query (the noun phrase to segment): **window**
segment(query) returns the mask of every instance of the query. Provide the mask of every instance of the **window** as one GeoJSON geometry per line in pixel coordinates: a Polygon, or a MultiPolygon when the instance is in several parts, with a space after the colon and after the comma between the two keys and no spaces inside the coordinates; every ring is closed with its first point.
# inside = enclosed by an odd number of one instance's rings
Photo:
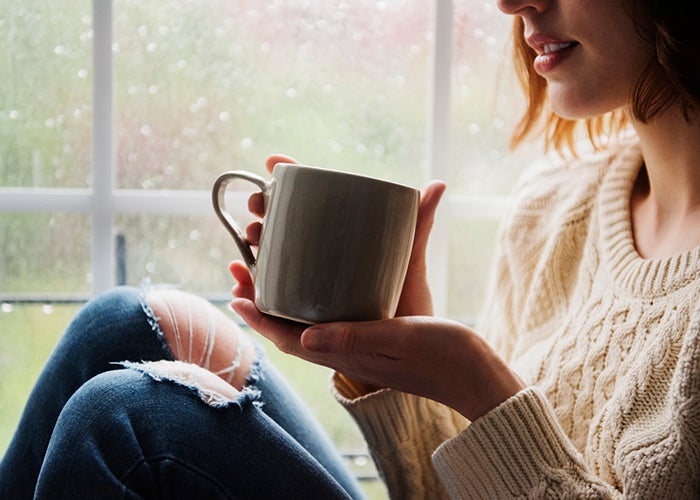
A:
{"type": "MultiPolygon", "coordinates": [[[[528,155],[507,153],[508,134],[517,118],[518,101],[508,55],[510,20],[498,12],[494,0],[363,0],[351,1],[303,0],[191,0],[180,2],[145,0],[57,0],[52,2],[0,0],[0,38],[6,44],[0,64],[0,255],[0,340],[24,328],[40,328],[20,304],[36,302],[37,314],[56,313],[59,303],[83,300],[119,282],[137,284],[144,280],[173,283],[217,300],[227,300],[232,283],[225,264],[237,255],[228,235],[213,215],[208,197],[211,184],[220,171],[241,168],[261,172],[268,153],[285,152],[308,164],[356,171],[419,186],[434,176],[448,181],[449,187],[432,240],[431,278],[438,312],[468,322],[478,311],[497,226],[511,187],[528,155]]],[[[247,193],[241,192],[236,202],[244,219],[247,193]]],[[[2,360],[0,370],[10,372],[9,360],[2,360]]]]}

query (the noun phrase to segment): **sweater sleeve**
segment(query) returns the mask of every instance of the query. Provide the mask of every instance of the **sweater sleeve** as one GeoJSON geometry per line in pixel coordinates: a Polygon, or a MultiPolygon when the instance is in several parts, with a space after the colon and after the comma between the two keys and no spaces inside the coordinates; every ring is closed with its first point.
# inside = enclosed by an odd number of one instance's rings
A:
{"type": "Polygon", "coordinates": [[[603,499],[620,497],[620,492],[601,481],[589,471],[582,458],[560,427],[551,407],[542,393],[534,387],[528,387],[479,419],[458,435],[442,444],[433,456],[433,463],[445,487],[452,498],[488,499],[495,498],[580,498],[603,499]]]}
{"type": "Polygon", "coordinates": [[[356,398],[341,393],[342,384],[336,384],[333,391],[335,397],[353,417],[362,431],[380,475],[384,481],[391,498],[406,500],[421,499],[435,500],[447,497],[447,493],[431,464],[431,456],[437,447],[447,439],[461,432],[469,423],[466,419],[453,410],[437,402],[402,392],[386,389],[356,398]]]}
{"type": "MultiPolygon", "coordinates": [[[[342,384],[335,384],[335,396],[355,419],[364,435],[376,464],[392,498],[506,498],[531,495],[535,497],[612,498],[616,492],[589,473],[579,454],[561,428],[548,401],[538,389],[526,389],[472,424],[456,412],[436,402],[392,390],[383,390],[362,396],[343,391],[342,384]]],[[[495,269],[478,330],[509,364],[517,353],[529,292],[537,289],[538,267],[550,234],[553,207],[560,207],[556,214],[560,219],[569,213],[560,200],[570,198],[568,191],[562,189],[560,180],[571,176],[562,166],[544,163],[534,167],[523,177],[506,222],[501,231],[494,265],[495,269]]],[[[579,183],[574,188],[583,192],[592,184],[597,174],[594,170],[587,174],[593,180],[579,183]]],[[[578,247],[578,240],[572,240],[572,247],[578,247]]],[[[572,199],[585,199],[584,193],[572,199]]],[[[532,320],[541,322],[540,315],[532,320]]]]}

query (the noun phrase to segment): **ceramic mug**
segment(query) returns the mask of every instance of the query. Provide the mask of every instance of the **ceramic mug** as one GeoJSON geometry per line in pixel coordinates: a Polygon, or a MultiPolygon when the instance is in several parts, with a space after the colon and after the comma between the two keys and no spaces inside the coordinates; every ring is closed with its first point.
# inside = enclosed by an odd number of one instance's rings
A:
{"type": "Polygon", "coordinates": [[[266,179],[250,172],[240,170],[222,173],[213,185],[212,198],[215,212],[234,240],[252,276],[255,288],[255,303],[262,312],[308,324],[335,321],[359,321],[391,318],[395,314],[407,269],[415,231],[420,194],[417,189],[380,179],[351,173],[295,164],[280,163],[274,167],[271,179],[266,179]],[[225,206],[226,186],[235,179],[247,180],[262,189],[265,209],[259,246],[255,255],[245,236],[225,206]]]}

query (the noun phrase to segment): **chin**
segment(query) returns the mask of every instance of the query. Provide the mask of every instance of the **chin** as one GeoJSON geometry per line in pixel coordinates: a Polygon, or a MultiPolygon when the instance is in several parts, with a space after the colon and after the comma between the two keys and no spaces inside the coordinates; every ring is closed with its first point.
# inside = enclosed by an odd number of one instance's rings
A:
{"type": "Polygon", "coordinates": [[[619,107],[620,103],[613,103],[602,100],[600,95],[595,94],[591,96],[582,91],[576,92],[572,90],[565,91],[559,91],[550,87],[549,98],[552,110],[556,114],[563,119],[572,120],[578,120],[594,118],[614,110],[619,107]]]}
{"type": "Polygon", "coordinates": [[[594,118],[610,111],[615,108],[601,107],[597,107],[582,105],[576,105],[570,102],[565,105],[559,105],[553,101],[551,106],[554,113],[560,117],[567,120],[580,120],[594,118]]]}

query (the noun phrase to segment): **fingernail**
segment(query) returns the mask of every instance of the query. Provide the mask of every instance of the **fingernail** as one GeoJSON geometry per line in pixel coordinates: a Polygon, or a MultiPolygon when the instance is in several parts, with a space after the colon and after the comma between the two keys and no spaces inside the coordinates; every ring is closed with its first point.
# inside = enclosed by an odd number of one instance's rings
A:
{"type": "Polygon", "coordinates": [[[322,329],[318,327],[312,327],[307,329],[303,332],[300,340],[303,347],[308,350],[313,351],[323,351],[327,348],[326,342],[326,338],[322,329]]]}

